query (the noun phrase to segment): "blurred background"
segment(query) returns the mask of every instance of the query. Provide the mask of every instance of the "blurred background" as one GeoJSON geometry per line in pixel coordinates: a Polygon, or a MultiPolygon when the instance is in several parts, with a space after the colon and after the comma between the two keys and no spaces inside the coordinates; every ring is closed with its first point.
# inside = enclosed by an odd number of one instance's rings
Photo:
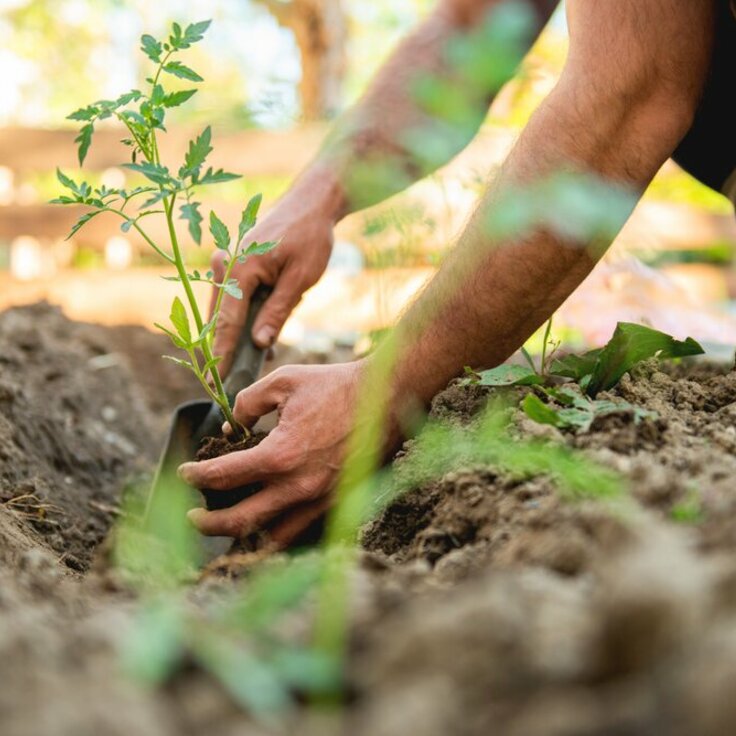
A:
{"type": "MultiPolygon", "coordinates": [[[[69,112],[95,99],[115,96],[141,83],[148,73],[137,40],[142,33],[162,34],[173,19],[185,23],[210,18],[214,21],[203,42],[186,53],[206,81],[190,104],[172,111],[164,156],[181,157],[188,139],[211,123],[215,150],[210,162],[244,175],[243,179],[209,189],[205,204],[233,224],[247,197],[262,191],[266,208],[275,201],[319,147],[333,117],[357,98],[394,44],[433,7],[433,0],[194,0],[185,4],[171,0],[0,0],[0,309],[44,299],[60,305],[71,318],[107,324],[165,322],[175,285],[159,279],[166,271],[135,234],[121,232],[116,220],[100,216],[70,240],[63,239],[80,212],[47,204],[59,192],[54,167],[78,177],[74,124],[65,119],[69,112]]],[[[467,217],[485,181],[500,164],[540,99],[551,89],[565,59],[567,43],[564,13],[558,11],[516,78],[497,98],[476,141],[448,167],[380,206],[350,217],[338,226],[336,251],[325,279],[308,293],[282,335],[285,341],[310,349],[330,350],[335,344],[350,344],[390,323],[437,267],[467,217]]],[[[664,166],[603,264],[561,310],[555,327],[569,343],[598,344],[609,337],[617,319],[647,323],[683,338],[687,333],[707,343],[736,343],[736,271],[733,267],[736,225],[731,203],[702,186],[670,162],[664,166]]],[[[95,185],[124,186],[127,173],[116,165],[128,158],[119,143],[120,129],[100,126],[85,166],[85,178],[95,185]]],[[[188,255],[192,266],[207,266],[210,251],[192,246],[188,255]]]]}

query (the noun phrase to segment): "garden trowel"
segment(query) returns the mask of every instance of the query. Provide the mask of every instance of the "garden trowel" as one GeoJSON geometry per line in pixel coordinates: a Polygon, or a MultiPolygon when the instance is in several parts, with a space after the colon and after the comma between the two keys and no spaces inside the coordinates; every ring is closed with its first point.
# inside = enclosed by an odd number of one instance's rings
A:
{"type": "MultiPolygon", "coordinates": [[[[177,468],[181,463],[192,460],[204,436],[219,436],[224,419],[220,408],[210,400],[194,400],[179,405],[175,411],[160,459],[149,498],[149,508],[160,495],[165,485],[167,491],[186,493],[189,486],[176,475],[177,468]]],[[[246,322],[236,349],[232,365],[223,385],[232,405],[238,392],[255,382],[263,366],[265,351],[255,345],[251,336],[253,325],[258,313],[271,292],[270,287],[260,285],[254,293],[251,299],[246,322]]],[[[243,498],[241,489],[229,491],[202,491],[209,509],[229,507],[243,498]]]]}

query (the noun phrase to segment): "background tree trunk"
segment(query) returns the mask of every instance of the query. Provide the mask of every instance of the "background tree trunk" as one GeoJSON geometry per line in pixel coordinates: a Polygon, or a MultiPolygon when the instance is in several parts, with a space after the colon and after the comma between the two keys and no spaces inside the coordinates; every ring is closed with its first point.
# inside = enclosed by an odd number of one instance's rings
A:
{"type": "Polygon", "coordinates": [[[301,57],[302,77],[299,86],[302,116],[307,121],[321,120],[332,116],[339,110],[346,67],[347,19],[342,0],[256,0],[268,9],[282,27],[287,28],[293,32],[301,57]]]}

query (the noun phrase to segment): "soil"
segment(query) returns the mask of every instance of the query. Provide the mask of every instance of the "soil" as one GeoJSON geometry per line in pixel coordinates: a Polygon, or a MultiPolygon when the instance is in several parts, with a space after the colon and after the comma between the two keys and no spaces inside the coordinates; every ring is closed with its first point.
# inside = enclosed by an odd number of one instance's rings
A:
{"type": "MultiPolygon", "coordinates": [[[[235,440],[225,436],[203,438],[200,447],[195,455],[195,460],[200,461],[212,459],[235,452],[252,448],[256,446],[268,435],[264,432],[254,432],[239,440],[235,440]]],[[[262,489],[262,483],[252,483],[244,486],[225,491],[202,489],[203,494],[207,508],[211,510],[227,508],[235,505],[241,501],[262,489]]]]}
{"type": "Polygon", "coordinates": [[[199,461],[217,458],[234,452],[253,448],[259,444],[267,435],[262,433],[253,433],[241,439],[234,441],[228,437],[224,436],[214,437],[205,437],[195,456],[195,460],[199,461]]]}
{"type": "MultiPolygon", "coordinates": [[[[632,502],[619,506],[563,501],[547,477],[521,479],[489,467],[459,467],[396,500],[363,530],[363,551],[351,579],[350,700],[342,722],[301,720],[298,712],[282,729],[256,721],[237,707],[212,677],[191,664],[166,689],[143,688],[122,676],[118,651],[140,606],[132,592],[91,559],[117,514],[120,495],[128,479],[150,471],[171,406],[187,396],[186,377],[150,370],[165,344],[159,337],[134,328],[114,330],[72,323],[44,304],[0,314],[0,718],[3,736],[94,734],[320,734],[449,736],[650,736],[731,736],[736,728],[736,555],[736,371],[697,364],[665,369],[652,362],[640,367],[604,398],[639,404],[657,415],[639,422],[625,409],[576,434],[533,423],[518,411],[514,416],[514,436],[566,444],[624,475],[632,502]]],[[[467,429],[494,392],[476,387],[451,386],[434,400],[433,414],[467,429]]],[[[208,579],[193,592],[204,601],[230,583],[208,579]]],[[[400,456],[411,456],[411,442],[400,456]]]]}

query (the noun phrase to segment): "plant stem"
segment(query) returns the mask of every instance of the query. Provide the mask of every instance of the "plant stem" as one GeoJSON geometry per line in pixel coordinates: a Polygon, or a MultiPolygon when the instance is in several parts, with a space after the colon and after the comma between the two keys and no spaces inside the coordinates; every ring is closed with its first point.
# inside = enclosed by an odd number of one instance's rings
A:
{"type": "Polygon", "coordinates": [[[164,259],[173,264],[175,263],[175,259],[158,247],[136,222],[136,221],[130,218],[123,211],[110,207],[106,207],[101,210],[103,211],[110,212],[118,215],[127,221],[131,222],[131,224],[136,230],[157,253],[164,259]]]}
{"type": "MultiPolygon", "coordinates": [[[[186,295],[198,334],[202,332],[204,325],[194,293],[186,271],[173,220],[173,213],[176,196],[175,194],[164,199],[164,206],[175,265],[186,295]]],[[[212,365],[209,371],[214,383],[217,402],[230,426],[236,431],[239,425],[233,417],[228,398],[225,391],[216,365],[212,365]]],[[[214,358],[208,340],[204,339],[201,344],[201,349],[206,363],[210,363],[214,358]]]]}
{"type": "Polygon", "coordinates": [[[542,351],[541,356],[541,374],[546,376],[547,372],[547,368],[546,364],[547,358],[547,348],[551,332],[553,317],[550,317],[546,324],[543,339],[542,351]]]}

